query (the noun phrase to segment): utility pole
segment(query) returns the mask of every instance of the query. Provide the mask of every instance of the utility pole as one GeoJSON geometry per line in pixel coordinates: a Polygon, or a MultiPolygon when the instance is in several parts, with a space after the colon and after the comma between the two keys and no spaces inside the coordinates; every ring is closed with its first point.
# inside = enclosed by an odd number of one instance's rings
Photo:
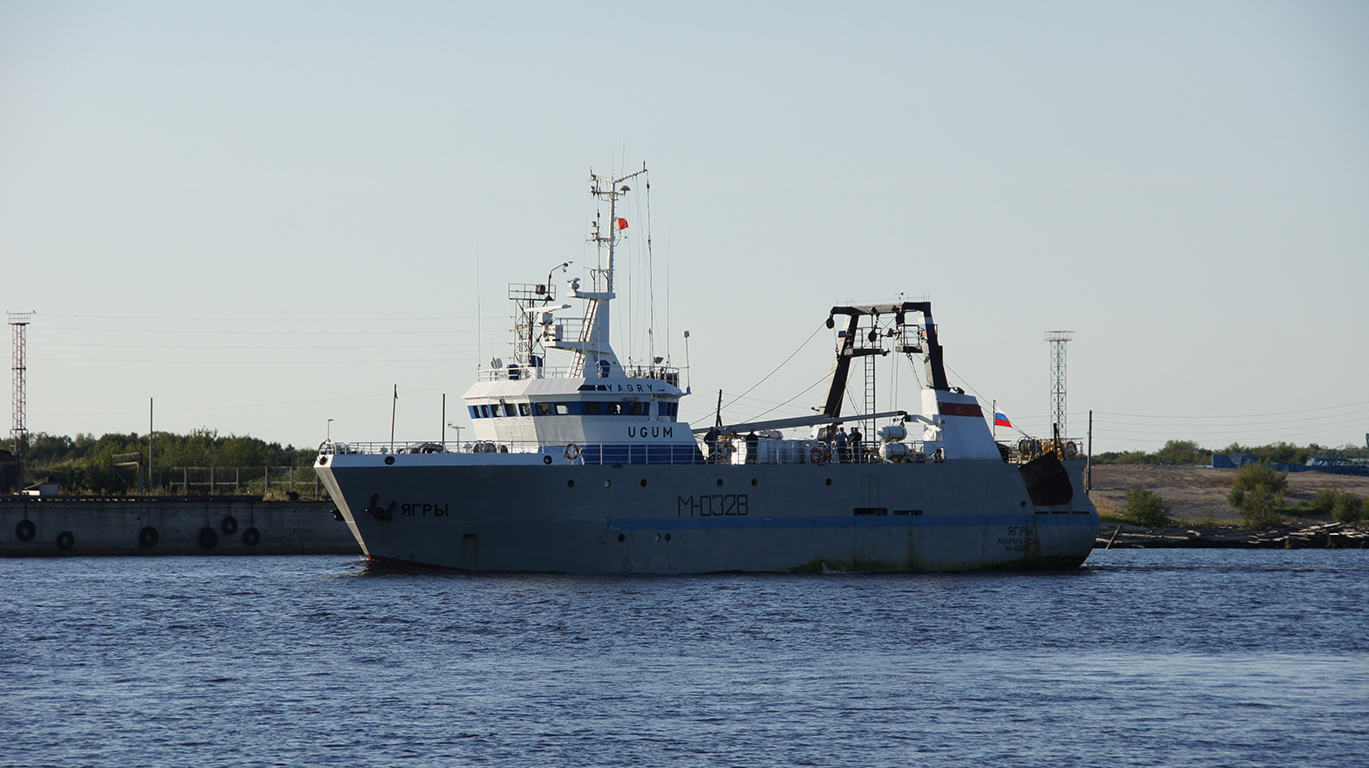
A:
{"type": "Polygon", "coordinates": [[[1092,491],[1092,451],[1093,429],[1093,412],[1090,408],[1089,413],[1088,444],[1088,453],[1086,465],[1087,470],[1086,475],[1086,491],[1092,491]]]}

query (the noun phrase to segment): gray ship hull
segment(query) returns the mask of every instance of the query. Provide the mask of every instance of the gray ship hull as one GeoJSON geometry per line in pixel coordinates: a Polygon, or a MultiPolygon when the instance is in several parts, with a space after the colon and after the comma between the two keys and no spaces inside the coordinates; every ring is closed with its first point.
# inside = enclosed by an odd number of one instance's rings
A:
{"type": "Polygon", "coordinates": [[[1033,506],[1018,467],[990,459],[919,463],[799,465],[699,465],[543,466],[536,456],[402,455],[389,457],[338,454],[316,468],[355,537],[369,558],[476,571],[673,574],[719,572],[787,572],[811,570],[918,571],[1077,567],[1087,558],[1098,532],[1098,514],[1082,491],[1081,462],[1065,463],[1075,492],[1071,504],[1048,507],[1033,506]]]}

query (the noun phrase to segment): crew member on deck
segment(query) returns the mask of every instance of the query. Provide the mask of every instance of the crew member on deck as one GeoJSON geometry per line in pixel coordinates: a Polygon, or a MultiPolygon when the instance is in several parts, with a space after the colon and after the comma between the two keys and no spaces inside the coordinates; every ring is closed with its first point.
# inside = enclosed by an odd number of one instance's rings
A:
{"type": "Polygon", "coordinates": [[[707,462],[712,463],[717,463],[717,454],[719,433],[716,427],[711,427],[705,434],[704,441],[708,451],[708,455],[707,462]]]}

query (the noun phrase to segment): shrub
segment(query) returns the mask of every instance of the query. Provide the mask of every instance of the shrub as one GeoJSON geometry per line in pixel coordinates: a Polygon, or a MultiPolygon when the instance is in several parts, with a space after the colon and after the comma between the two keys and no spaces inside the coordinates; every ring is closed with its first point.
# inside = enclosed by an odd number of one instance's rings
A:
{"type": "Polygon", "coordinates": [[[1239,512],[1245,503],[1247,495],[1253,492],[1269,495],[1273,501],[1273,505],[1276,509],[1282,505],[1282,498],[1287,482],[1287,475],[1275,472],[1267,466],[1256,464],[1247,464],[1240,468],[1234,481],[1232,490],[1227,497],[1230,502],[1239,512]]]}
{"type": "MultiPolygon", "coordinates": [[[[1281,499],[1266,488],[1257,488],[1252,490],[1242,492],[1243,496],[1241,503],[1235,505],[1246,526],[1256,530],[1266,530],[1280,526],[1284,522],[1278,512],[1281,505],[1281,499]]],[[[1232,490],[1233,496],[1240,491],[1232,490]]]]}
{"type": "Polygon", "coordinates": [[[1335,497],[1332,507],[1333,518],[1338,522],[1349,525],[1357,524],[1363,517],[1364,507],[1364,500],[1356,495],[1348,492],[1338,490],[1334,492],[1335,497]]]}
{"type": "Polygon", "coordinates": [[[1154,528],[1168,526],[1170,506],[1159,496],[1153,492],[1135,485],[1127,490],[1125,502],[1125,515],[1128,520],[1141,527],[1154,528]]]}
{"type": "Polygon", "coordinates": [[[1322,489],[1315,494],[1308,504],[1310,510],[1317,513],[1327,514],[1332,513],[1338,496],[1342,492],[1335,489],[1322,489]]]}
{"type": "Polygon", "coordinates": [[[1276,527],[1284,523],[1277,511],[1282,507],[1284,490],[1287,484],[1287,475],[1275,472],[1265,465],[1248,464],[1239,469],[1228,499],[1242,517],[1247,527],[1260,530],[1276,527]]]}

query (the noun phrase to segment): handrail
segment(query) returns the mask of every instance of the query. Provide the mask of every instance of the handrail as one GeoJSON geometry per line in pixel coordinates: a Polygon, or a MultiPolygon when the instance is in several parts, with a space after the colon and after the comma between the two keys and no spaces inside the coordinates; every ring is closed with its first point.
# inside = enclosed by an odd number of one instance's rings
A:
{"type": "Polygon", "coordinates": [[[750,445],[743,436],[711,443],[704,441],[669,443],[578,444],[550,444],[533,441],[454,441],[366,442],[324,442],[319,449],[321,455],[486,454],[547,455],[558,463],[593,465],[655,464],[811,464],[815,465],[940,462],[940,453],[925,453],[922,441],[886,444],[873,440],[841,447],[815,440],[778,440],[763,438],[750,445]],[[885,445],[897,445],[898,449],[889,449],[885,445]]]}
{"type": "MultiPolygon", "coordinates": [[[[477,381],[498,381],[532,379],[585,378],[591,381],[600,377],[579,375],[572,376],[572,369],[568,366],[556,367],[534,366],[512,364],[508,367],[496,369],[488,368],[478,372],[477,381]]],[[[681,368],[672,366],[650,365],[626,365],[622,367],[625,377],[633,379],[648,379],[664,381],[674,386],[678,386],[681,368]]]]}

